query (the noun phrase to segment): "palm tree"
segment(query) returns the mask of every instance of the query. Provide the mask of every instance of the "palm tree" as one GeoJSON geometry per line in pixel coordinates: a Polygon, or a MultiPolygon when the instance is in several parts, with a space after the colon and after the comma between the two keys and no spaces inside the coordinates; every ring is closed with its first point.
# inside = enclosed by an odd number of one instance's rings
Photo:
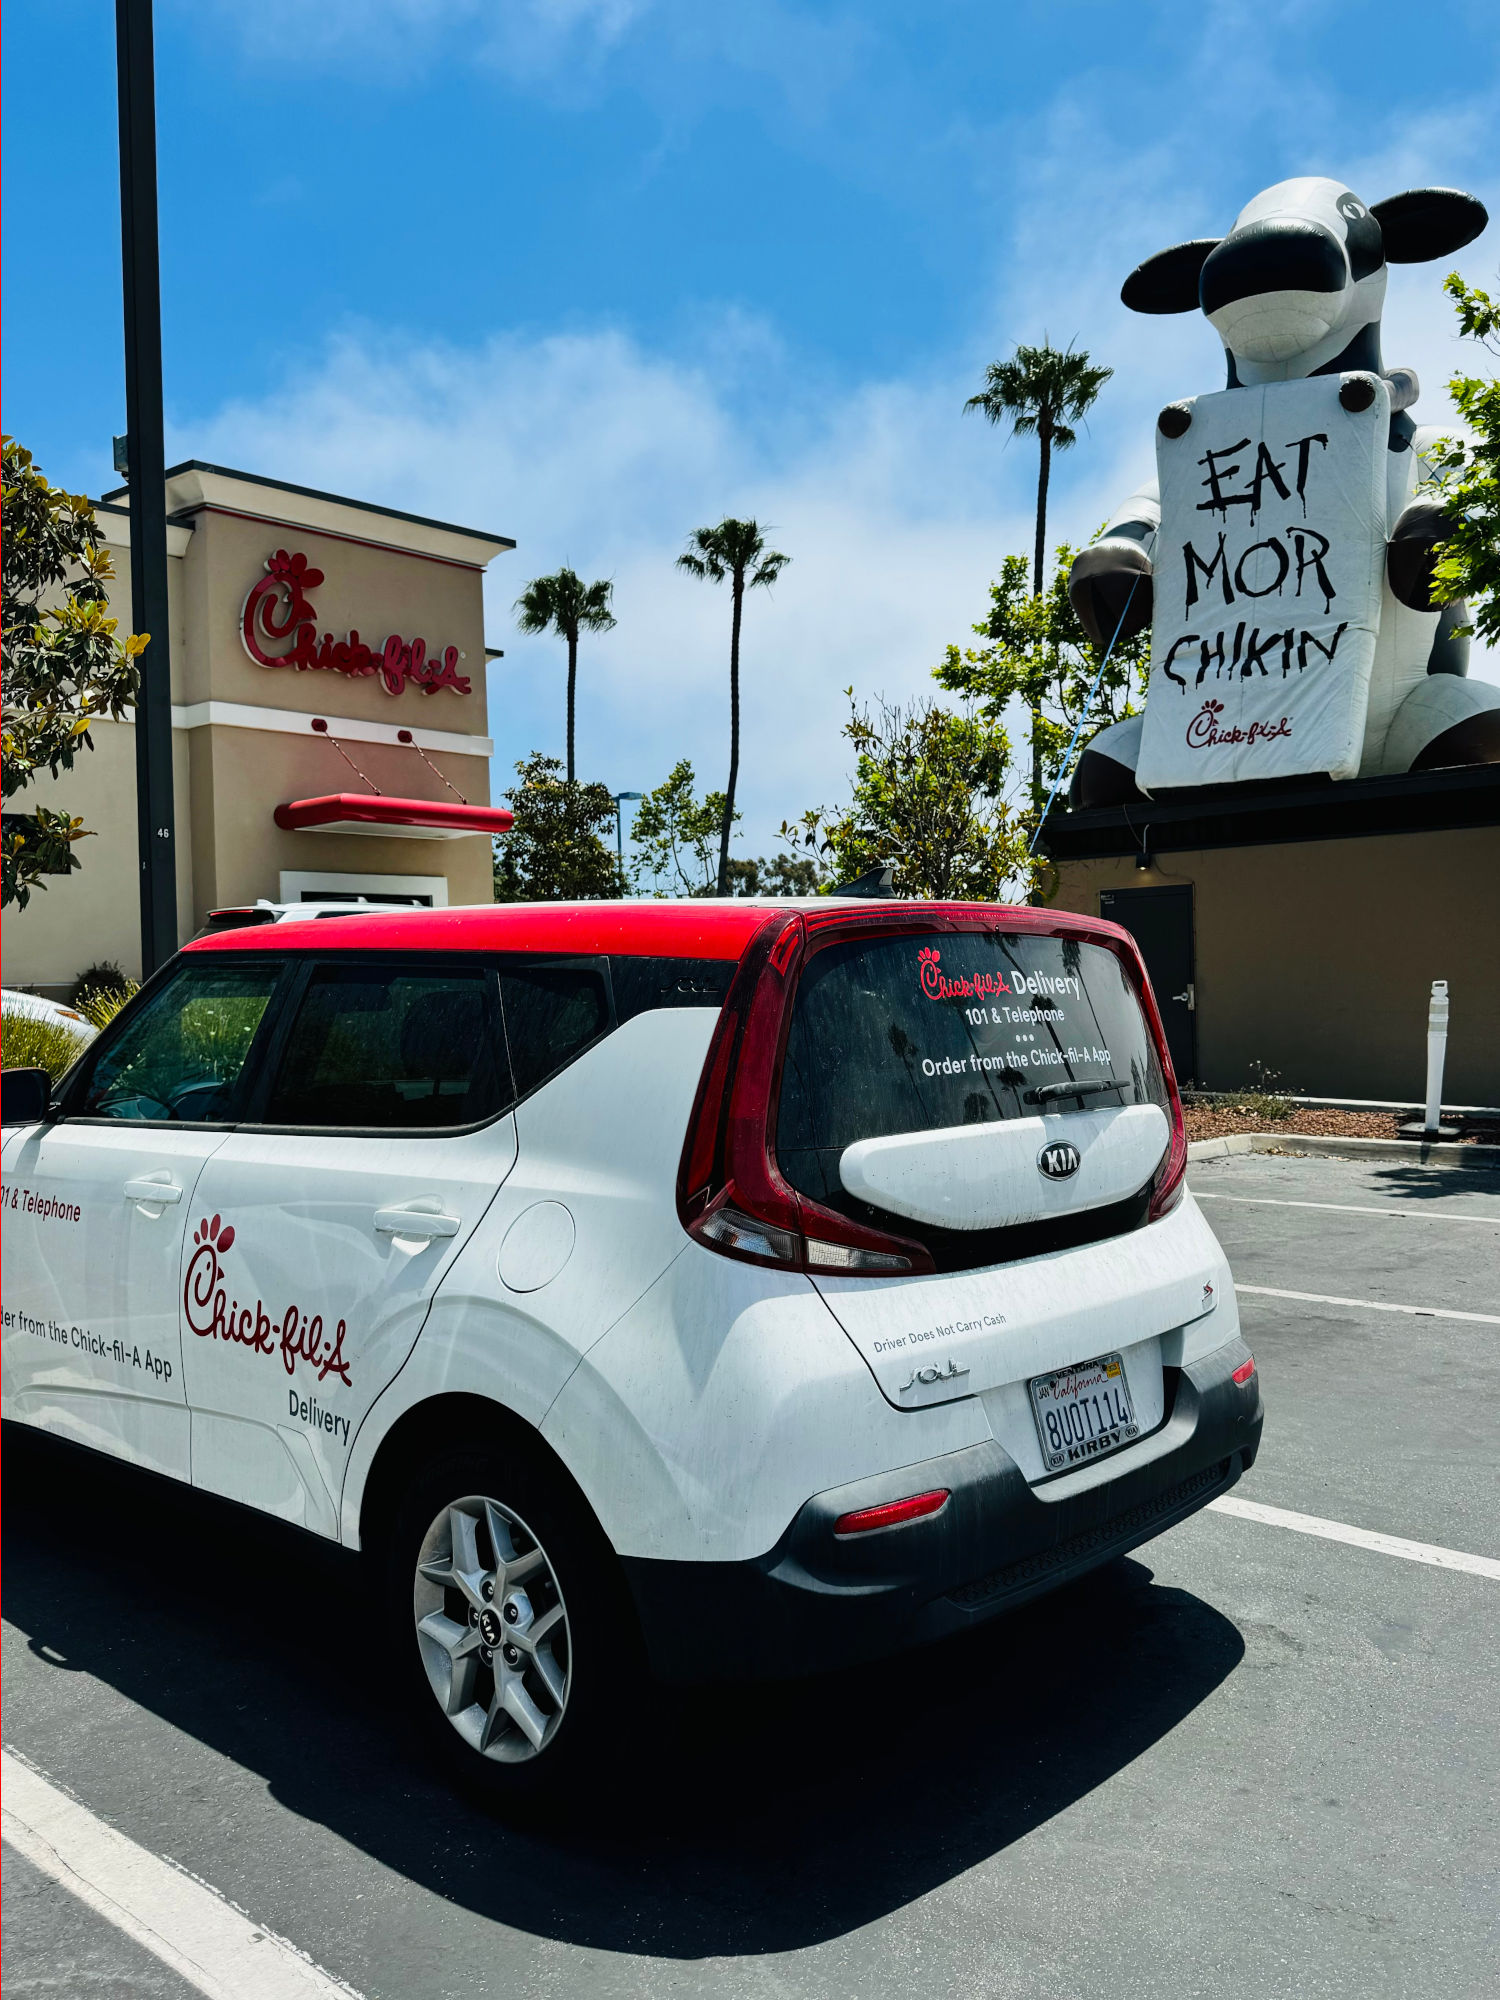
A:
{"type": "Polygon", "coordinates": [[[694,576],[721,584],[727,577],[732,583],[732,615],[730,665],[731,752],[721,831],[716,893],[722,897],[730,893],[729,846],[734,816],[739,757],[739,658],[744,594],[747,588],[771,586],[792,558],[767,548],[758,522],[725,517],[717,526],[696,529],[688,539],[687,551],[678,557],[676,565],[694,576]]]}
{"type": "Polygon", "coordinates": [[[602,580],[586,585],[572,569],[565,566],[553,575],[532,580],[515,603],[519,627],[523,633],[536,634],[554,631],[568,643],[568,668],[566,714],[566,780],[571,785],[575,778],[575,706],[578,642],[580,631],[603,632],[613,628],[617,622],[611,612],[612,581],[602,580]]]}
{"type": "Polygon", "coordinates": [[[1055,350],[1045,338],[1040,348],[1018,343],[1013,358],[988,364],[985,389],[965,402],[965,410],[981,409],[993,424],[1009,423],[1015,435],[1037,435],[1040,451],[1033,572],[1034,595],[1043,592],[1046,519],[1052,450],[1072,447],[1078,435],[1072,426],[1084,418],[1113,370],[1092,364],[1087,351],[1055,350]]]}
{"type": "MultiPolygon", "coordinates": [[[[1011,359],[988,364],[984,390],[965,401],[964,410],[980,409],[993,424],[1009,423],[1014,435],[1036,435],[1040,444],[1033,569],[1033,595],[1039,598],[1043,594],[1047,505],[1052,451],[1070,448],[1078,436],[1073,426],[1084,418],[1113,370],[1092,364],[1087,351],[1055,350],[1045,336],[1041,347],[1018,344],[1011,359]]],[[[1032,708],[1032,785],[1035,804],[1041,808],[1041,713],[1039,700],[1032,708]]]]}

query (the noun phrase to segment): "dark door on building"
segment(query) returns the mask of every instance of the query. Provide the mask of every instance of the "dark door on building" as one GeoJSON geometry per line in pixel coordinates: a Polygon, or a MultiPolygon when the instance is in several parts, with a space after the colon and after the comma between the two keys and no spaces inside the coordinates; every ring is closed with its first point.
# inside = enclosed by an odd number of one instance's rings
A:
{"type": "Polygon", "coordinates": [[[1174,885],[1100,892],[1100,916],[1129,930],[1141,950],[1163,1021],[1170,1055],[1179,1083],[1192,1083],[1196,1074],[1193,913],[1192,885],[1174,885]]]}

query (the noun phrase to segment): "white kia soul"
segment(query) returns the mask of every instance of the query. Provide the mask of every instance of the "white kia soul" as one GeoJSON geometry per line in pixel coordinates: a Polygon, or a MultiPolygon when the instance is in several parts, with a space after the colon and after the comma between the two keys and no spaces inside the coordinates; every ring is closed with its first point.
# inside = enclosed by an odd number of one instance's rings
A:
{"type": "Polygon", "coordinates": [[[228,932],[192,943],[101,1033],[50,1100],[40,1071],[4,1075],[4,1413],[369,1552],[411,1712],[458,1771],[501,1798],[534,1795],[587,1762],[606,1735],[627,1659],[675,1680],[810,1672],[960,1631],[1109,1560],[1205,1505],[1254,1461],[1263,1417],[1224,1256],[1184,1184],[1186,1139],[1157,1011],[1132,940],[1114,926],[1032,908],[824,901],[519,906],[380,914],[228,932]]]}

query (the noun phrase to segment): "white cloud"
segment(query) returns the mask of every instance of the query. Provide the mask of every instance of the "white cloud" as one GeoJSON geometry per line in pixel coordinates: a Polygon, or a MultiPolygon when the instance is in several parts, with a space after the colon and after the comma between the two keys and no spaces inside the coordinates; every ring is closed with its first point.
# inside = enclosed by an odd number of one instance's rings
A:
{"type": "MultiPolygon", "coordinates": [[[[356,327],[260,401],[233,403],[178,432],[181,451],[512,534],[521,546],[495,565],[489,593],[490,638],[508,657],[492,674],[492,725],[503,762],[562,742],[562,675],[556,647],[515,634],[509,608],[523,580],[562,564],[615,579],[619,627],[582,653],[579,748],[582,773],[643,790],[686,754],[707,782],[722,783],[727,751],[727,601],[672,569],[687,531],[726,513],[755,514],[794,560],[772,596],[752,602],[746,624],[743,789],[746,847],[764,852],[781,817],[841,793],[843,691],[921,693],[945,642],[967,637],[1003,553],[1030,549],[1035,450],[959,413],[988,359],[1021,338],[1077,339],[1116,370],[1077,449],[1056,464],[1050,538],[1082,540],[1152,467],[1154,418],[1162,403],[1222,382],[1222,350],[1199,316],[1143,320],[1118,304],[1120,279],[1139,258],[1183,236],[1222,231],[1261,181],[1312,168],[1342,174],[1370,200],[1409,185],[1445,180],[1500,202],[1487,145],[1491,106],[1457,101],[1424,119],[1372,132],[1305,78],[1281,79],[1271,172],[1246,177],[1251,131],[1260,136],[1264,51],[1226,67],[1220,6],[1184,67],[1212,90],[1224,142],[1209,170],[1195,152],[1202,133],[1105,112],[1117,79],[1085,72],[1017,128],[946,133],[979,201],[1007,219],[990,274],[976,276],[974,319],[903,377],[851,382],[813,373],[773,327],[739,310],[704,311],[670,351],[652,351],[615,326],[548,336],[503,332],[472,348],[393,340],[356,327]],[[1321,133],[1323,155],[1308,159],[1306,131],[1321,133]]],[[[1439,284],[1443,264],[1392,270],[1385,329],[1387,358],[1416,366],[1423,382],[1420,422],[1452,421],[1443,383],[1466,358],[1439,284]]],[[[529,21],[536,35],[588,35],[603,49],[645,14],[628,0],[535,0],[506,18],[529,21]]],[[[495,17],[479,0],[386,0],[372,8],[328,3],[322,21],[393,21],[405,30],[495,17]]],[[[1488,238],[1463,260],[1477,277],[1493,254],[1488,238]]],[[[776,0],[746,12],[769,21],[776,0]]],[[[1500,680],[1494,657],[1476,668],[1500,680]]]]}
{"type": "MultiPolygon", "coordinates": [[[[818,415],[749,424],[698,367],[649,354],[617,331],[541,339],[498,338],[473,351],[401,347],[346,336],[314,367],[259,404],[234,404],[183,434],[173,449],[513,535],[521,546],[493,566],[488,593],[489,637],[507,656],[491,673],[491,725],[502,767],[536,746],[561,752],[563,689],[560,648],[516,633],[510,607],[524,579],[568,562],[587,575],[613,575],[619,628],[582,650],[579,738],[580,774],[644,791],[686,754],[706,781],[722,784],[727,757],[727,594],[673,570],[687,532],[726,513],[753,514],[794,561],[772,593],[755,593],[745,619],[742,785],[748,847],[764,850],[782,816],[841,795],[843,690],[919,692],[943,645],[983,612],[987,581],[1006,549],[1028,546],[1028,499],[998,504],[999,440],[958,416],[964,383],[869,384],[818,415]]],[[[733,325],[716,342],[719,357],[774,352],[733,325]]]]}
{"type": "Polygon", "coordinates": [[[244,54],[254,61],[277,65],[293,50],[298,64],[355,73],[422,70],[456,50],[462,58],[489,63],[519,79],[531,80],[570,65],[598,63],[650,7],[652,0],[253,0],[211,0],[211,9],[191,8],[199,20],[207,10],[238,34],[244,54]]]}

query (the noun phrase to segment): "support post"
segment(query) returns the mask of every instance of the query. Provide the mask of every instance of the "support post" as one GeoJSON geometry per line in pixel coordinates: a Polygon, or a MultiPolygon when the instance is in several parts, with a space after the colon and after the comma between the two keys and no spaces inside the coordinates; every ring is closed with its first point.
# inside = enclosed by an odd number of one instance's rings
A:
{"type": "Polygon", "coordinates": [[[116,0],[121,212],[131,580],[133,632],[151,635],[143,655],[135,715],[142,975],[149,978],[178,948],[173,781],[167,539],[158,242],[152,0],[116,0]]]}
{"type": "Polygon", "coordinates": [[[1435,979],[1432,983],[1428,1020],[1425,1131],[1436,1137],[1441,1131],[1441,1102],[1449,1017],[1448,981],[1435,979]]]}

